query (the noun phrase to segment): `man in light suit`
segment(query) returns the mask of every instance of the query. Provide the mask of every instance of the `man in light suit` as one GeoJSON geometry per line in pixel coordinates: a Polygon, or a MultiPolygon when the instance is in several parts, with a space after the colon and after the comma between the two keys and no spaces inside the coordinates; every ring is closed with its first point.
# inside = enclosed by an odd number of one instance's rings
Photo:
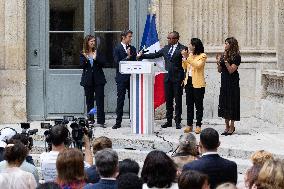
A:
{"type": "Polygon", "coordinates": [[[236,184],[237,182],[237,164],[234,162],[223,158],[218,155],[217,150],[220,144],[219,139],[219,135],[217,131],[212,128],[206,128],[201,132],[200,137],[200,141],[199,145],[200,151],[202,155],[200,159],[194,161],[189,163],[184,166],[183,170],[194,170],[208,175],[209,179],[210,187],[212,189],[216,188],[218,185],[226,182],[230,182],[236,184]]]}
{"type": "Polygon", "coordinates": [[[172,127],[173,111],[174,110],[173,105],[173,101],[175,98],[175,115],[176,129],[181,129],[181,125],[182,103],[182,97],[183,89],[181,85],[184,78],[184,71],[182,67],[182,58],[181,51],[187,47],[179,43],[179,33],[175,31],[169,33],[167,38],[168,40],[168,45],[165,45],[162,49],[155,53],[145,54],[141,52],[136,56],[140,59],[153,59],[161,57],[164,57],[165,61],[165,69],[169,72],[165,76],[164,82],[165,86],[166,110],[167,110],[166,114],[167,122],[161,126],[163,128],[172,127]]]}
{"type": "Polygon", "coordinates": [[[133,32],[130,30],[126,30],[121,33],[121,43],[117,44],[117,45],[114,49],[114,60],[116,67],[116,78],[115,78],[117,86],[117,97],[116,120],[116,124],[111,128],[116,129],[117,129],[121,127],[122,118],[123,114],[123,109],[126,91],[127,89],[128,93],[128,97],[130,96],[129,93],[130,93],[129,88],[130,90],[130,74],[121,74],[119,71],[119,62],[122,61],[135,61],[136,59],[136,49],[135,47],[130,45],[130,44],[132,40],[132,36],[133,32]]]}

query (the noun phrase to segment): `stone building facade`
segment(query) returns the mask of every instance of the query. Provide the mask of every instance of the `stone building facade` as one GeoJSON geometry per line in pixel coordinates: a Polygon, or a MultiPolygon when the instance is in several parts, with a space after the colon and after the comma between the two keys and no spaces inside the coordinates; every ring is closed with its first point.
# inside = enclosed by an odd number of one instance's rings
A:
{"type": "MultiPolygon", "coordinates": [[[[279,125],[284,125],[284,6],[284,2],[280,0],[186,0],[155,0],[152,5],[157,15],[157,24],[160,41],[163,46],[166,42],[166,37],[168,32],[175,30],[179,32],[181,36],[180,42],[187,45],[192,37],[197,37],[201,39],[205,46],[205,50],[209,57],[206,66],[206,93],[204,101],[205,118],[216,118],[220,83],[220,75],[217,71],[216,67],[215,58],[216,53],[223,52],[225,39],[230,36],[236,37],[239,42],[242,58],[242,63],[239,68],[240,75],[241,101],[241,117],[255,116],[272,122],[279,125]]],[[[2,0],[0,3],[0,123],[15,123],[27,120],[27,114],[26,79],[26,43],[27,39],[26,32],[26,0],[12,0],[6,1],[2,0]]],[[[185,105],[184,107],[184,119],[185,117],[185,105]]]]}

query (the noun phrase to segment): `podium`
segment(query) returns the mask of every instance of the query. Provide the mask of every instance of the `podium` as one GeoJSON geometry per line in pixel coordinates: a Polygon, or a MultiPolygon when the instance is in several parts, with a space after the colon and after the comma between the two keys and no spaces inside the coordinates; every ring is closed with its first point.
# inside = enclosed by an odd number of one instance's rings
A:
{"type": "Polygon", "coordinates": [[[130,113],[131,127],[132,133],[137,134],[152,134],[154,125],[154,93],[153,95],[155,77],[155,73],[158,72],[166,73],[167,71],[163,68],[159,66],[154,62],[148,61],[120,61],[119,70],[121,74],[131,74],[130,83],[130,113]]]}

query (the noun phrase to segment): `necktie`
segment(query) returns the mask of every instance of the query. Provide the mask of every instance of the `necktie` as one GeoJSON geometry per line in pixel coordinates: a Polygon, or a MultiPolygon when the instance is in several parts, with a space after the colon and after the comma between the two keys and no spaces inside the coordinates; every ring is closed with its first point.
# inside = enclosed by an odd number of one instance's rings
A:
{"type": "Polygon", "coordinates": [[[169,60],[170,58],[171,60],[173,49],[174,49],[172,44],[168,53],[169,60]]]}

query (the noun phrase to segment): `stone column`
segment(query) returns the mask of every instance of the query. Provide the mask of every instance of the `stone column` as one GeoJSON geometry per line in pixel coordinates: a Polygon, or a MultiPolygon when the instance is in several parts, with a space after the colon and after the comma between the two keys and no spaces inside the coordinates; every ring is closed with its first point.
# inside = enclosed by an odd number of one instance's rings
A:
{"type": "Polygon", "coordinates": [[[278,0],[277,12],[277,29],[276,33],[277,53],[277,66],[279,70],[284,71],[284,1],[282,0],[278,0]]]}
{"type": "Polygon", "coordinates": [[[26,121],[26,0],[11,0],[7,1],[0,1],[0,70],[0,123],[17,123],[21,122],[26,121]]]}

